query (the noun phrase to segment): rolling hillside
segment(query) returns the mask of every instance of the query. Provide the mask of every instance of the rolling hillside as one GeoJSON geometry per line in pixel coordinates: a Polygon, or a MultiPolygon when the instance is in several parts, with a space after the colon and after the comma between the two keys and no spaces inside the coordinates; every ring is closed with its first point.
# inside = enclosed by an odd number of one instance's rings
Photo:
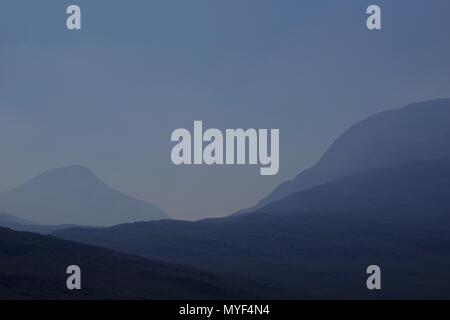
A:
{"type": "Polygon", "coordinates": [[[138,257],[58,239],[48,236],[43,236],[31,233],[13,231],[5,228],[0,228],[0,299],[141,299],[208,298],[256,298],[263,294],[269,294],[268,287],[264,285],[259,285],[249,280],[245,280],[219,276],[206,272],[171,264],[151,261],[138,257]],[[82,272],[82,290],[70,291],[66,289],[66,267],[73,264],[80,265],[82,272]]]}
{"type": "Polygon", "coordinates": [[[375,296],[365,288],[365,268],[372,264],[379,264],[384,271],[385,289],[374,297],[391,298],[450,298],[449,268],[450,234],[450,160],[444,159],[409,164],[371,171],[343,178],[319,187],[299,192],[263,208],[258,212],[218,219],[208,219],[195,222],[173,221],[169,220],[118,225],[110,228],[84,230],[75,228],[57,231],[55,235],[62,238],[105,247],[154,259],[169,261],[217,272],[238,275],[250,274],[275,283],[286,289],[291,298],[365,298],[375,296]]]}

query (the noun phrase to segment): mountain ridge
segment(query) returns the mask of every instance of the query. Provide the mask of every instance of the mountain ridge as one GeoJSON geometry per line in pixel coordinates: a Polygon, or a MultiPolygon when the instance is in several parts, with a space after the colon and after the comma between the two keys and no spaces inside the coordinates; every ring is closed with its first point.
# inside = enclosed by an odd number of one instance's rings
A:
{"type": "Polygon", "coordinates": [[[293,193],[332,181],[334,179],[348,175],[404,163],[425,160],[429,160],[450,157],[450,99],[442,98],[413,103],[407,105],[400,108],[387,110],[374,114],[351,126],[341,135],[336,139],[315,165],[299,173],[294,179],[281,183],[274,190],[252,207],[240,210],[236,214],[257,210],[270,203],[281,199],[293,193]]]}

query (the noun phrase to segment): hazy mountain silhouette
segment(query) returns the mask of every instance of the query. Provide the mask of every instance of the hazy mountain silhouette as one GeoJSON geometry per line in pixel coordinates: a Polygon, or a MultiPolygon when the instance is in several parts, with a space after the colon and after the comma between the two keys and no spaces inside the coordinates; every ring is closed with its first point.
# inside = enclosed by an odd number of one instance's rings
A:
{"type": "Polygon", "coordinates": [[[70,166],[50,170],[39,175],[30,181],[12,190],[0,193],[0,210],[10,213],[24,219],[28,219],[41,224],[72,224],[85,225],[108,226],[127,222],[168,218],[165,214],[156,206],[141,200],[135,199],[112,189],[95,176],[88,168],[81,166],[70,166]]]}
{"type": "Polygon", "coordinates": [[[9,224],[7,223],[16,224],[33,225],[34,223],[28,220],[26,220],[4,212],[0,212],[0,224],[9,224]]]}
{"type": "Polygon", "coordinates": [[[266,279],[286,288],[290,297],[300,298],[315,297],[325,298],[360,297],[405,298],[450,297],[450,255],[450,178],[450,159],[411,163],[368,172],[343,178],[322,186],[296,193],[284,199],[262,208],[259,212],[217,219],[209,219],[193,222],[167,220],[119,225],[111,228],[85,230],[73,228],[54,232],[56,236],[75,241],[102,246],[151,258],[174,262],[219,272],[239,275],[250,274],[266,279]],[[382,267],[385,286],[381,292],[370,292],[365,288],[366,267],[375,263],[382,267]]]}
{"type": "Polygon", "coordinates": [[[398,165],[406,162],[444,158],[450,158],[450,99],[439,99],[412,104],[402,108],[382,112],[374,115],[352,126],[334,142],[319,161],[311,168],[303,171],[292,180],[283,183],[255,206],[237,213],[254,211],[271,202],[279,200],[295,192],[303,190],[332,181],[334,179],[348,175],[375,169],[398,165]]]}
{"type": "Polygon", "coordinates": [[[250,281],[220,276],[186,267],[153,261],[112,251],[61,240],[48,236],[42,236],[35,234],[14,231],[0,227],[0,299],[145,299],[202,298],[258,298],[262,294],[267,295],[267,287],[258,285],[250,281]],[[79,265],[82,272],[82,290],[69,291],[66,287],[66,268],[73,264],[79,265]]]}

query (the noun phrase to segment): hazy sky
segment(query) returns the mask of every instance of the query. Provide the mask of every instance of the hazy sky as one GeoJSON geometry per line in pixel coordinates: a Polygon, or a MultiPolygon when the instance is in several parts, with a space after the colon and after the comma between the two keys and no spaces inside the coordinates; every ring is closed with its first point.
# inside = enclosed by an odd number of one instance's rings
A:
{"type": "Polygon", "coordinates": [[[9,189],[48,169],[65,165],[80,164],[90,167],[102,180],[118,190],[156,204],[174,218],[192,219],[223,215],[254,204],[276,186],[313,164],[340,133],[350,125],[378,111],[432,98],[450,97],[450,0],[347,1],[253,0],[134,0],[130,1],[94,0],[84,1],[40,0],[0,0],[0,190],[9,189]],[[193,120],[203,120],[204,126],[220,128],[280,128],[280,173],[275,176],[259,176],[259,166],[178,167],[172,164],[170,134],[176,128],[192,128],[193,120]],[[65,29],[66,7],[74,2],[82,7],[82,32],[70,32],[65,29]],[[381,5],[383,30],[368,31],[365,24],[367,6],[373,3],[381,5]]]}

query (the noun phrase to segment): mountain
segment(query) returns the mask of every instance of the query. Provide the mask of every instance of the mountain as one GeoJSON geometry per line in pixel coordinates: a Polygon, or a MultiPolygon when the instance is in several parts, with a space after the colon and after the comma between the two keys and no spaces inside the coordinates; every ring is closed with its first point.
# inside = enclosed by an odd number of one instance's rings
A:
{"type": "Polygon", "coordinates": [[[57,239],[53,237],[14,231],[0,227],[0,299],[168,299],[181,298],[185,299],[196,298],[258,298],[260,294],[268,291],[268,286],[258,285],[247,280],[228,278],[206,272],[171,264],[153,261],[108,250],[57,239]],[[75,264],[81,267],[82,280],[82,290],[69,291],[66,287],[66,267],[75,264]]]}
{"type": "Polygon", "coordinates": [[[20,218],[10,214],[4,212],[0,212],[0,224],[20,224],[33,225],[34,223],[30,221],[20,218]]]}
{"type": "Polygon", "coordinates": [[[126,222],[169,218],[157,207],[147,202],[130,197],[109,187],[94,175],[88,168],[81,166],[70,166],[50,170],[39,175],[23,185],[12,190],[0,193],[0,210],[13,214],[21,218],[28,219],[46,225],[65,224],[91,225],[98,226],[109,226],[126,222]]]}
{"type": "Polygon", "coordinates": [[[334,142],[319,161],[311,168],[303,171],[292,180],[283,183],[255,206],[237,213],[254,211],[270,203],[281,199],[296,192],[329,182],[337,178],[376,169],[403,164],[408,162],[444,158],[450,158],[450,99],[440,99],[411,104],[402,108],[382,112],[374,115],[352,126],[334,142]]]}
{"type": "Polygon", "coordinates": [[[53,235],[66,239],[101,246],[150,258],[178,263],[211,271],[243,276],[249,274],[285,288],[290,298],[450,298],[450,255],[450,158],[410,163],[371,171],[342,178],[321,186],[299,192],[262,208],[257,212],[217,219],[209,219],[193,222],[167,220],[118,225],[110,228],[84,230],[75,228],[56,231],[53,235]],[[378,292],[368,291],[365,286],[366,267],[375,263],[382,268],[383,290],[378,292]]]}

